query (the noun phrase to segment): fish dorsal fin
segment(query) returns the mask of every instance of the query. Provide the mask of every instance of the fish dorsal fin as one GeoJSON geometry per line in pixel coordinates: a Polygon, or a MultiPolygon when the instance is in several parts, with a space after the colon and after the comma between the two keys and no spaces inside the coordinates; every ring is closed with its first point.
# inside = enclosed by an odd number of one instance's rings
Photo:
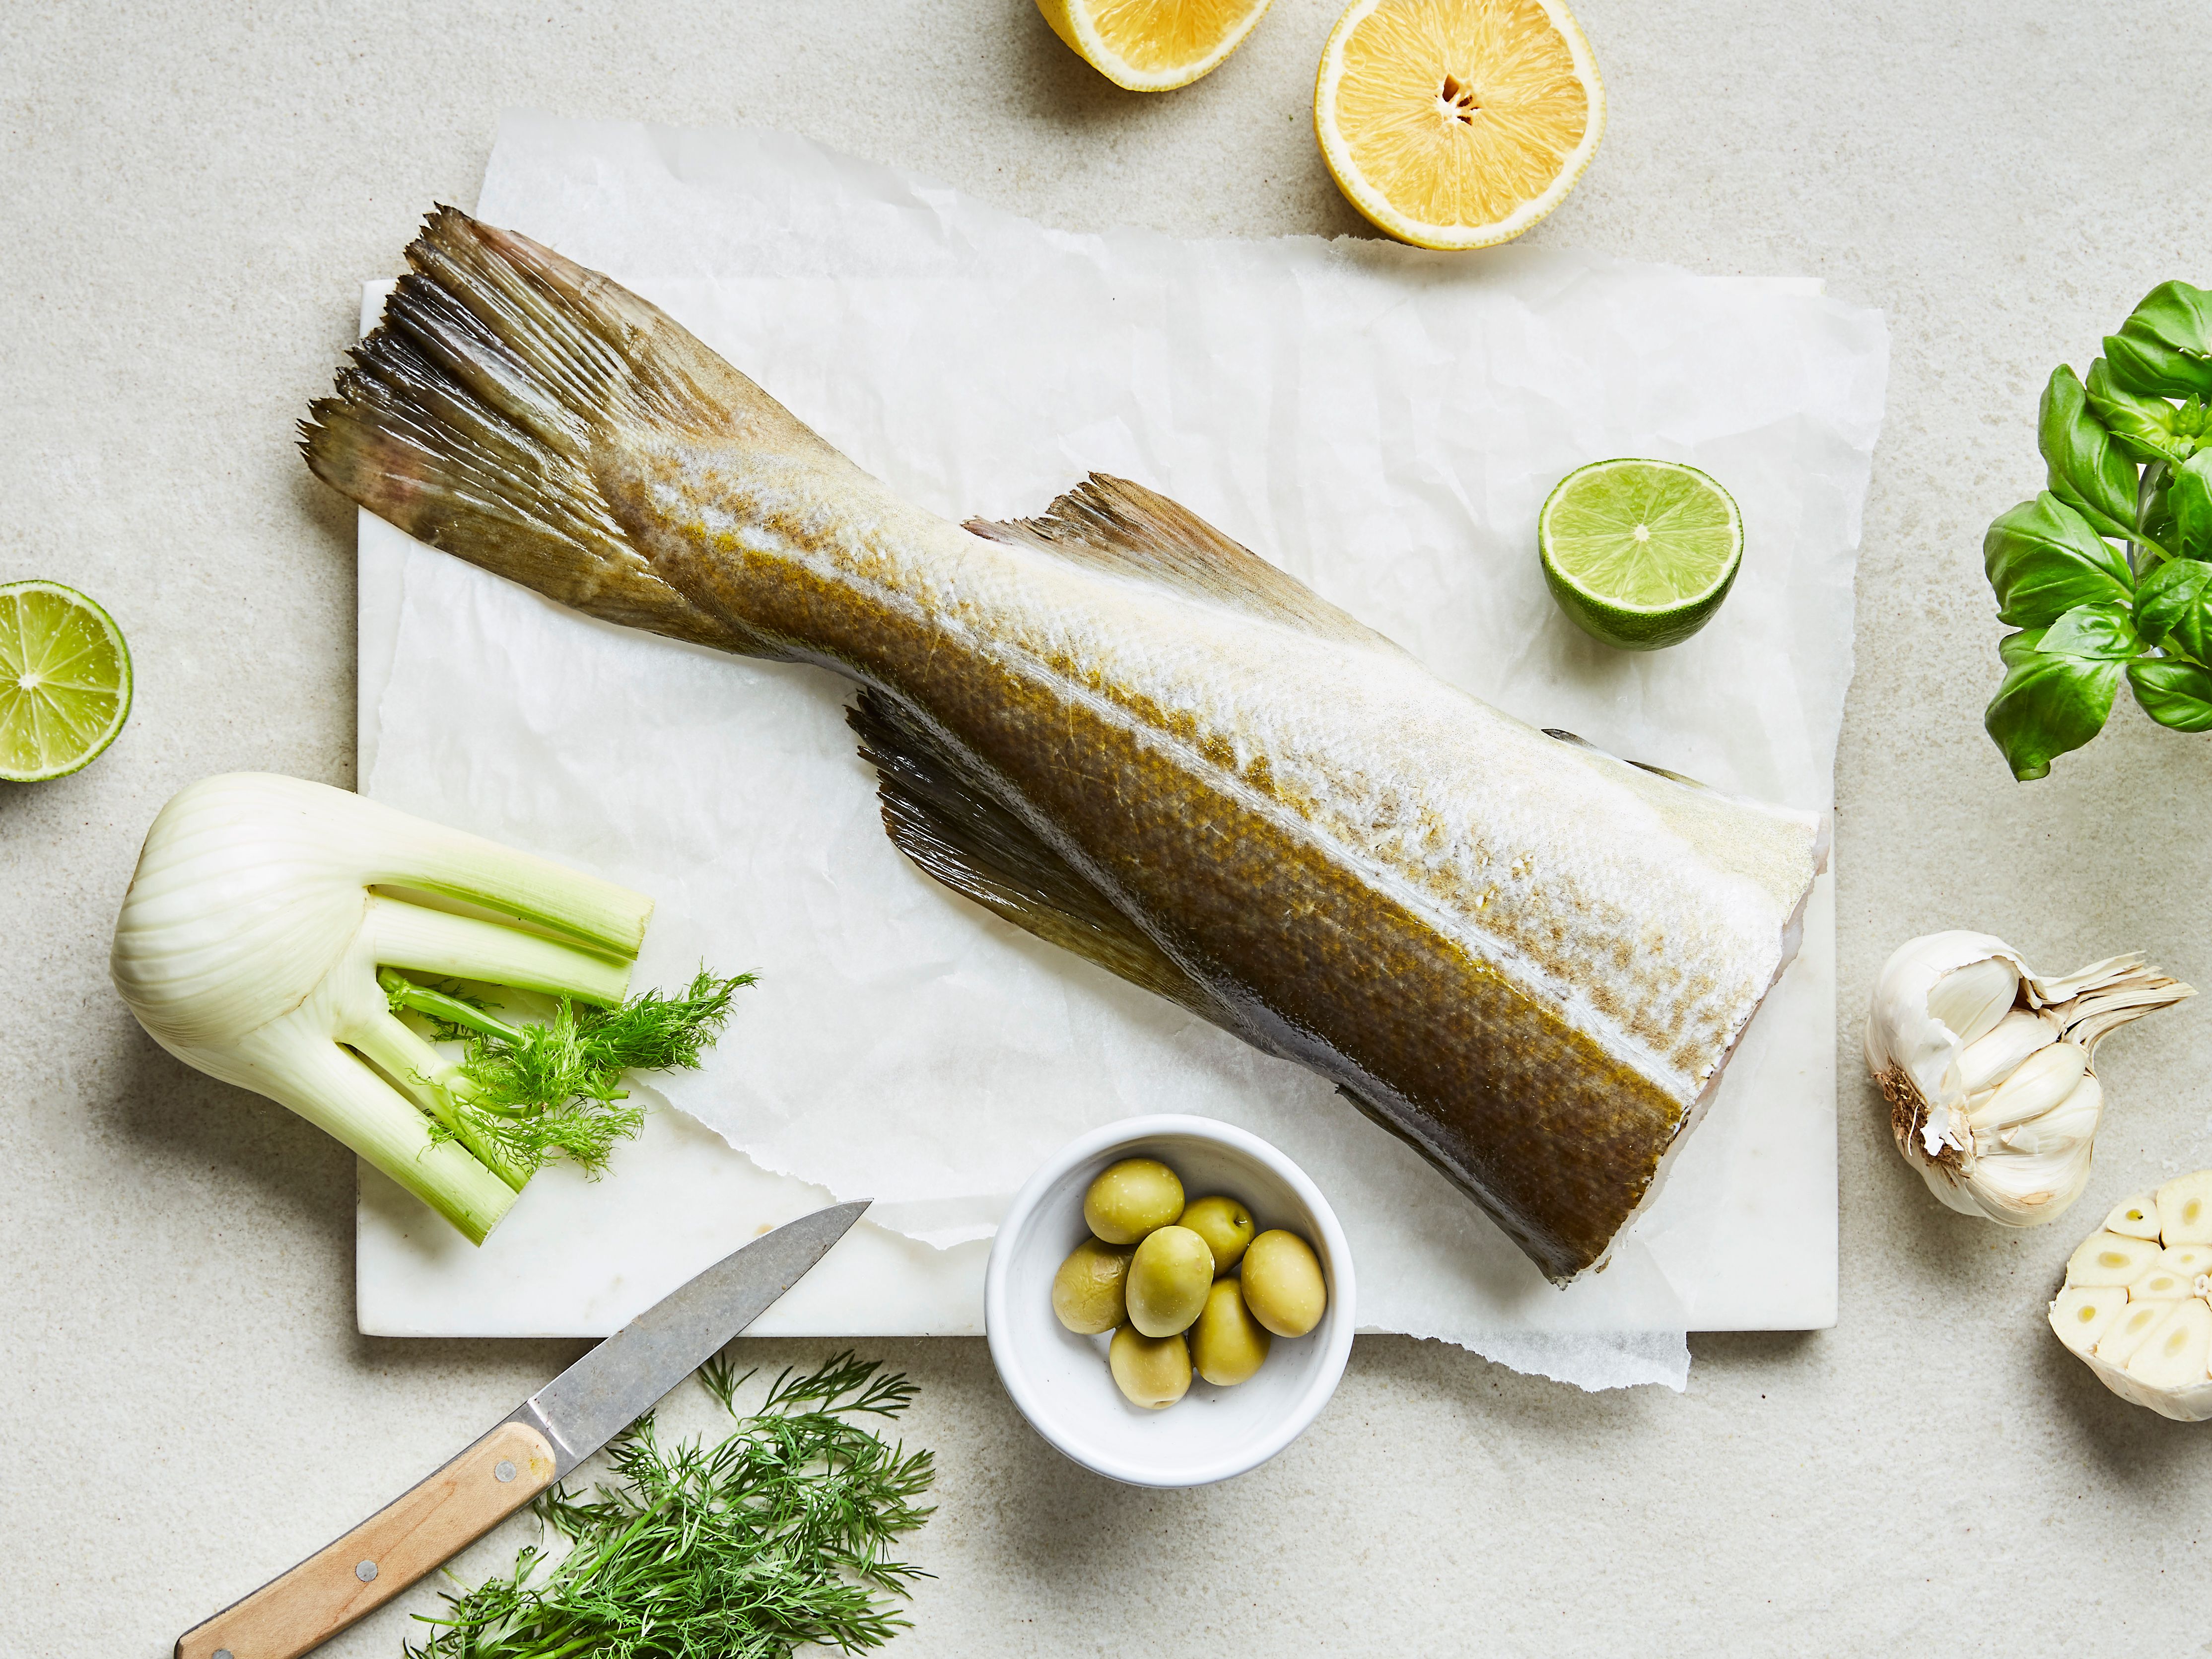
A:
{"type": "Polygon", "coordinates": [[[848,712],[848,722],[859,737],[861,757],[877,769],[884,827],[895,844],[927,875],[1023,929],[1232,1030],[1239,1030],[1224,1003],[1192,978],[1077,868],[991,793],[973,764],[889,696],[872,689],[863,690],[848,712]]]}
{"type": "Polygon", "coordinates": [[[1219,607],[1237,611],[1317,636],[1395,653],[1399,647],[1275,566],[1227,537],[1179,503],[1132,482],[1097,472],[1052,502],[1042,517],[1005,522],[971,520],[965,526],[975,534],[1007,544],[1033,548],[1114,574],[1145,579],[1219,607]]]}

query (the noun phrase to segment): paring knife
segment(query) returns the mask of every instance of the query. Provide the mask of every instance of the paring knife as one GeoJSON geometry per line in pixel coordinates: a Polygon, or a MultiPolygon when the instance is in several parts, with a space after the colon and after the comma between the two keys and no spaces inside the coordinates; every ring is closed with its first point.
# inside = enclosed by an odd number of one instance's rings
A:
{"type": "Polygon", "coordinates": [[[356,1621],[446,1560],[568,1473],[676,1387],[793,1285],[842,1238],[868,1206],[865,1200],[819,1210],[756,1239],[699,1274],[601,1343],[530,1398],[489,1433],[382,1510],[307,1559],[178,1639],[176,1659],[295,1659],[356,1621]]]}

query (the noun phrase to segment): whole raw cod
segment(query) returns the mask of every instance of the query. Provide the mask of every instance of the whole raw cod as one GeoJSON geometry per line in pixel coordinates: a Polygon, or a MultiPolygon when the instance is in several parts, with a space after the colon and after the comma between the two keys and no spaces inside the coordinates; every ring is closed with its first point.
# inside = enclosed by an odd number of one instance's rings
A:
{"type": "Polygon", "coordinates": [[[382,319],[303,430],[315,473],[408,533],[596,617],[744,654],[820,664],[861,684],[851,720],[878,774],[888,831],[927,873],[1004,917],[1333,1080],[1356,1105],[1421,1151],[1557,1281],[1599,1264],[1713,1092],[1744,1026],[1795,951],[1801,912],[1826,851],[1818,817],[1733,799],[1521,724],[1438,679],[1404,652],[1178,506],[1133,483],[1095,475],[1032,521],[954,526],[897,499],[653,306],[532,242],[443,209],[431,217],[382,319]]]}

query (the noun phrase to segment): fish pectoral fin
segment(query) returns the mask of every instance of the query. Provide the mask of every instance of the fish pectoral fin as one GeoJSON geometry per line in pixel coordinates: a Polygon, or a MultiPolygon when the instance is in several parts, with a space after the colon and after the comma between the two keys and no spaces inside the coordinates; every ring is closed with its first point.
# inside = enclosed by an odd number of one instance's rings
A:
{"type": "Polygon", "coordinates": [[[1089,879],[977,779],[975,767],[886,694],[870,688],[861,692],[846,717],[860,739],[861,757],[878,769],[883,819],[893,843],[930,877],[1022,929],[1234,1031],[1237,1029],[1224,1003],[1187,973],[1089,879]]]}
{"type": "Polygon", "coordinates": [[[1401,647],[1309,589],[1303,582],[1238,544],[1178,503],[1133,482],[1096,472],[1052,502],[1042,518],[1009,521],[969,520],[965,526],[973,533],[1006,544],[1036,549],[1109,574],[1140,578],[1222,608],[1231,609],[1322,638],[1396,653],[1401,647]]]}

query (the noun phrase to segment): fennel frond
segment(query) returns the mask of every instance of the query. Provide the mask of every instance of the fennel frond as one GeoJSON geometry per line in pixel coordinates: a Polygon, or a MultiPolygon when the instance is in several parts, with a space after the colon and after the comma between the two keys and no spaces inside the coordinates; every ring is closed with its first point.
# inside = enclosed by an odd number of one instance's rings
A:
{"type": "Polygon", "coordinates": [[[460,1060],[420,1081],[442,1087],[453,1100],[459,1123],[436,1126],[433,1134],[471,1137],[492,1146],[526,1176],[556,1157],[574,1163],[593,1179],[602,1172],[615,1141],[637,1133],[644,1117],[619,1085],[626,1072],[696,1066],[726,1022],[734,991],[757,982],[752,973],[719,977],[702,968],[684,993],[672,997],[651,989],[611,1008],[558,1000],[550,1018],[542,1023],[508,1023],[453,983],[421,984],[386,968],[378,975],[394,1013],[412,1012],[428,1021],[434,1038],[465,1044],[460,1060]]]}

